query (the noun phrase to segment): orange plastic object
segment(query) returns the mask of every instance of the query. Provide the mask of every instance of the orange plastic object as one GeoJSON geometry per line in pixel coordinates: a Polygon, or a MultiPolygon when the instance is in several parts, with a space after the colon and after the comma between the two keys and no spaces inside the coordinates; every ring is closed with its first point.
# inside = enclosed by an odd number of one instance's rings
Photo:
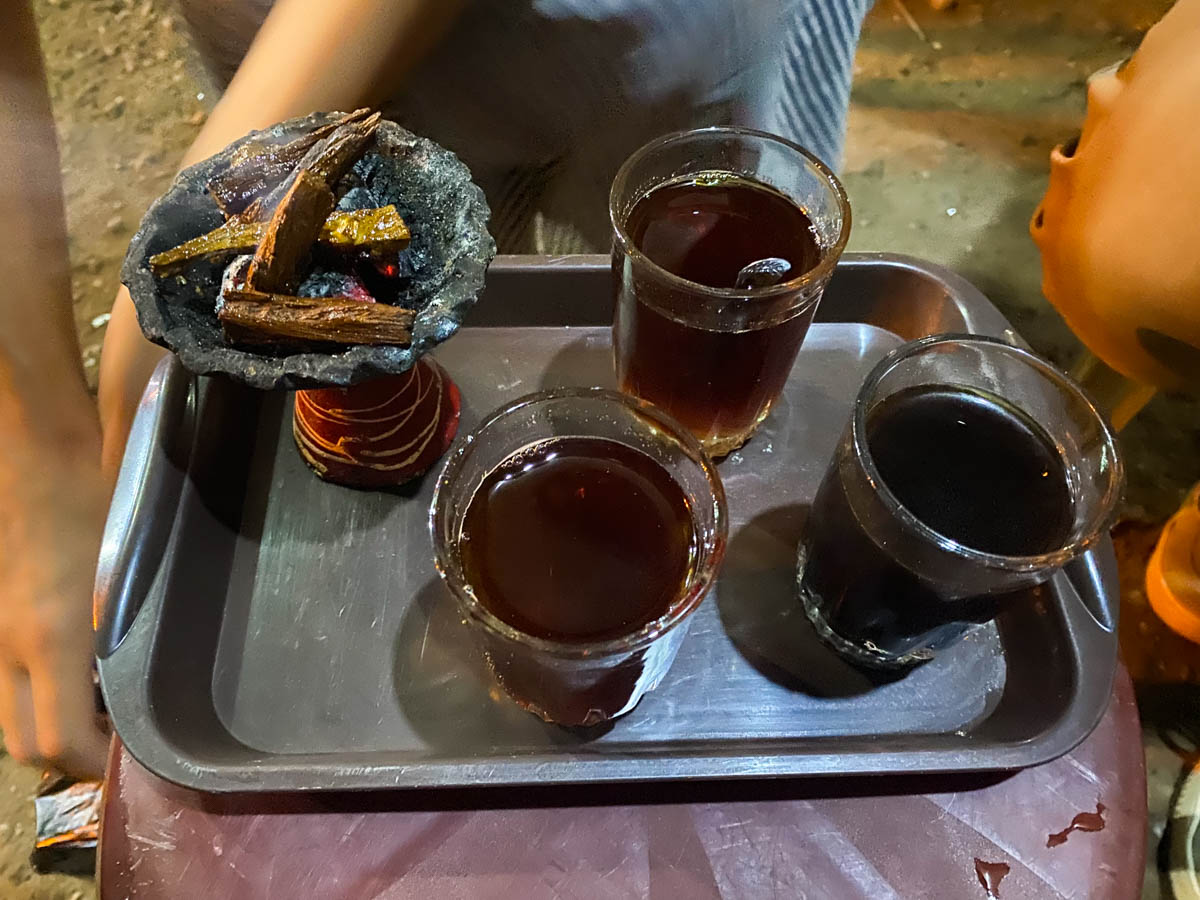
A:
{"type": "Polygon", "coordinates": [[[1154,611],[1173,631],[1200,645],[1200,485],[1196,485],[1181,508],[1167,523],[1147,567],[1146,580],[1147,596],[1154,611]]]}
{"type": "Polygon", "coordinates": [[[1044,293],[1089,350],[1120,374],[1141,383],[1167,389],[1194,390],[1200,378],[1200,255],[1196,251],[1196,213],[1200,200],[1200,0],[1180,0],[1149,33],[1128,63],[1096,73],[1088,82],[1088,111],[1079,140],[1056,148],[1051,155],[1049,188],[1030,225],[1042,255],[1044,293]]]}

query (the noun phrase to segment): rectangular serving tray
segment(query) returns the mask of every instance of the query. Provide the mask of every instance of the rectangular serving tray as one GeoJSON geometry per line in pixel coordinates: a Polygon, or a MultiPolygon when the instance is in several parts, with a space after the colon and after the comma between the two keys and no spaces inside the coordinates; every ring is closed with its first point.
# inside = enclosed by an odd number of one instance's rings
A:
{"type": "MultiPolygon", "coordinates": [[[[988,300],[959,276],[917,260],[881,254],[849,254],[837,269],[778,406],[751,443],[719,464],[731,511],[730,544],[722,574],[695,617],[676,663],[658,689],[610,727],[577,732],[548,725],[519,710],[494,687],[433,567],[426,515],[437,470],[399,494],[350,490],[321,482],[301,463],[290,436],[291,394],[254,392],[217,379],[194,379],[170,360],[154,376],[134,425],[106,533],[99,580],[101,681],[115,728],[132,755],[169,781],[205,791],[331,790],[995,770],[1035,765],[1069,751],[1091,731],[1106,708],[1117,656],[1115,561],[1108,541],[995,623],[979,629],[943,656],[895,681],[873,681],[842,663],[816,640],[794,595],[795,554],[810,503],[860,383],[874,363],[900,342],[940,331],[1016,336],[988,300]]],[[[518,395],[556,385],[611,385],[611,289],[608,257],[499,257],[469,324],[435,353],[464,394],[462,429],[518,395]]]]}

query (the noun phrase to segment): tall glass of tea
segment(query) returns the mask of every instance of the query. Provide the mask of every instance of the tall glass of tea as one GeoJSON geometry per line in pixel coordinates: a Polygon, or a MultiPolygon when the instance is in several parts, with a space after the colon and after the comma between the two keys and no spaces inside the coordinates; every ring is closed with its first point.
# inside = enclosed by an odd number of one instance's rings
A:
{"type": "Polygon", "coordinates": [[[738,128],[708,128],[665,136],[636,151],[619,170],[610,193],[610,213],[614,229],[613,268],[616,299],[614,346],[618,382],[623,391],[662,407],[694,433],[711,456],[724,456],[744,443],[766,417],[783,388],[821,296],[848,239],[851,217],[845,192],[833,173],[806,150],[778,136],[738,128]],[[768,260],[755,277],[745,267],[768,260]]]}
{"type": "Polygon", "coordinates": [[[907,344],[887,356],[865,380],[845,432],[814,501],[799,556],[800,595],[810,619],[826,642],[850,661],[873,667],[905,667],[931,658],[975,625],[995,617],[1092,545],[1107,531],[1122,492],[1123,470],[1111,427],[1075,383],[1032,353],[988,337],[939,336],[907,344]]]}

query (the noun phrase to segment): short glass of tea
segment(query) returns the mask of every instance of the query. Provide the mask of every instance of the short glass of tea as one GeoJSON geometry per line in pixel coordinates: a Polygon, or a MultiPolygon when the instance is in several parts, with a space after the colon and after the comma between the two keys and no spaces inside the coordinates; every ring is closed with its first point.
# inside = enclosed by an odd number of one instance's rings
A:
{"type": "Polygon", "coordinates": [[[436,487],[430,517],[437,565],[498,682],[519,705],[551,722],[572,726],[596,724],[626,713],[667,674],[686,632],[689,617],[700,604],[719,567],[727,540],[728,517],[720,477],[693,435],[659,409],[624,394],[598,389],[557,389],[524,397],[491,414],[478,428],[457,440],[436,487]]]}
{"type": "Polygon", "coordinates": [[[799,589],[808,616],[825,642],[850,661],[873,667],[902,668],[927,660],[978,624],[994,618],[1091,546],[1107,531],[1122,493],[1123,468],[1112,429],[1078,385],[1035,354],[999,340],[976,336],[935,336],[898,347],[875,367],[862,386],[849,422],[813,503],[799,555],[799,589]]]}
{"type": "Polygon", "coordinates": [[[620,389],[664,408],[693,432],[712,456],[723,456],[744,443],[765,418],[782,391],[823,292],[849,237],[851,215],[845,192],[834,174],[808,151],[778,136],[738,128],[709,128],[664,136],[635,152],[619,170],[610,193],[610,213],[614,229],[613,268],[616,297],[613,346],[620,389]],[[768,275],[738,279],[747,266],[766,260],[768,275]]]}

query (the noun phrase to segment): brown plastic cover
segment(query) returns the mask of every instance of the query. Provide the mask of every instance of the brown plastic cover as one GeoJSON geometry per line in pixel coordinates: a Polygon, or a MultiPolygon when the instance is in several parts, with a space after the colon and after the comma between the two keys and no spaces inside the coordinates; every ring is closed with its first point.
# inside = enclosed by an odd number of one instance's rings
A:
{"type": "Polygon", "coordinates": [[[1140,890],[1145,849],[1146,795],[1139,722],[1129,676],[1121,667],[1109,709],[1096,731],[1073,752],[1053,762],[1008,776],[788,780],[759,782],[325,795],[213,796],[174,787],[143,770],[116,742],[111,759],[101,842],[100,896],[135,900],[186,897],[488,900],[492,898],[651,898],[655,900],[718,898],[986,898],[982,880],[993,863],[1010,867],[997,886],[1000,898],[1129,898],[1140,890]],[[1048,848],[1048,837],[1103,804],[1103,829],[1072,832],[1064,843],[1048,848]]]}

